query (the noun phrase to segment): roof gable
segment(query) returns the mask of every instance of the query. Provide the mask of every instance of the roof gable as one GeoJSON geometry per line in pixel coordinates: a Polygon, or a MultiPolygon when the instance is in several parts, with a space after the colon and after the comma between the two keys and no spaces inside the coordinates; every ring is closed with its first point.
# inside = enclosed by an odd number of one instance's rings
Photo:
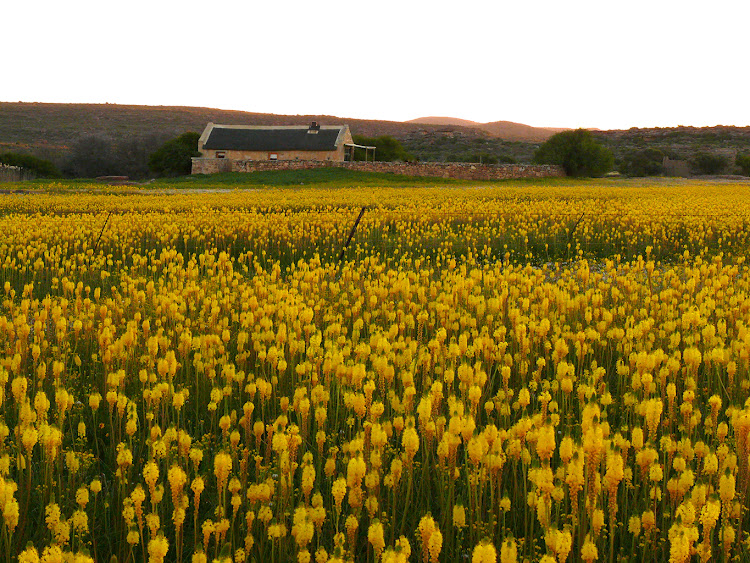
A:
{"type": "Polygon", "coordinates": [[[322,126],[313,133],[309,132],[310,128],[306,126],[286,126],[276,127],[254,126],[231,126],[213,125],[203,144],[203,149],[210,150],[265,151],[336,151],[339,137],[343,135],[344,126],[322,126]]]}

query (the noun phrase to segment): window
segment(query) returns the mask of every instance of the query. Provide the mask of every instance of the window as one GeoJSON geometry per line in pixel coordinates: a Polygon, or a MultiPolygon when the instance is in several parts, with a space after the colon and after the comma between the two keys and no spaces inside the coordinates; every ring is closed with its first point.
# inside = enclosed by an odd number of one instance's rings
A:
{"type": "Polygon", "coordinates": [[[216,158],[220,158],[222,159],[226,157],[226,152],[224,151],[217,151],[216,154],[216,158]]]}
{"type": "Polygon", "coordinates": [[[276,153],[269,153],[269,160],[278,160],[278,154],[276,153]]]}

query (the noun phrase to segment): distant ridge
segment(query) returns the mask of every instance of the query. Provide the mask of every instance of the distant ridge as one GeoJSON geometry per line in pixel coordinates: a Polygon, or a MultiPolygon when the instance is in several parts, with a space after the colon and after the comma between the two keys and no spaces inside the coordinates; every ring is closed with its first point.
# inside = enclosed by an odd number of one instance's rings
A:
{"type": "MultiPolygon", "coordinates": [[[[279,115],[196,107],[174,106],[148,106],[108,104],[5,102],[0,101],[0,152],[22,152],[51,160],[60,166],[68,157],[71,149],[79,140],[94,137],[109,138],[126,150],[153,150],[162,142],[188,131],[202,132],[208,122],[230,125],[303,125],[316,121],[324,125],[348,124],[353,134],[371,137],[390,135],[402,142],[407,150],[423,161],[449,161],[484,154],[499,158],[511,157],[520,162],[531,162],[535,148],[552,135],[565,129],[535,127],[507,121],[483,123],[451,117],[428,116],[404,122],[357,119],[337,116],[315,115],[279,115]]],[[[616,156],[648,146],[683,159],[689,158],[698,151],[723,151],[728,158],[734,158],[734,153],[746,154],[750,145],[750,127],[719,126],[713,127],[681,127],[632,128],[627,130],[592,131],[596,138],[614,151],[616,156]]]]}
{"type": "Polygon", "coordinates": [[[348,124],[354,134],[372,137],[387,135],[402,139],[418,133],[431,134],[443,129],[460,130],[471,137],[485,135],[485,131],[470,127],[420,124],[390,121],[368,120],[322,115],[280,115],[188,106],[150,106],[109,104],[4,102],[0,101],[0,152],[17,150],[34,151],[47,158],[69,149],[79,139],[92,135],[126,139],[148,136],[155,136],[164,140],[188,131],[202,132],[208,122],[231,125],[303,125],[315,121],[327,125],[348,124]]]}
{"type": "Polygon", "coordinates": [[[428,117],[422,117],[404,122],[414,124],[454,126],[477,129],[487,132],[490,136],[512,141],[516,141],[539,142],[544,141],[556,133],[566,130],[565,128],[543,128],[507,121],[501,121],[485,123],[481,123],[452,117],[439,117],[432,116],[428,117]]]}

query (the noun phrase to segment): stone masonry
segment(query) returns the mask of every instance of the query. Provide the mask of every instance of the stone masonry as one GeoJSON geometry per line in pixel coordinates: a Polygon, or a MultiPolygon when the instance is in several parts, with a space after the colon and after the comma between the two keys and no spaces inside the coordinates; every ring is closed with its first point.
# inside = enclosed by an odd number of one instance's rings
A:
{"type": "Polygon", "coordinates": [[[296,170],[327,167],[336,167],[359,171],[389,173],[411,176],[420,176],[477,180],[499,180],[503,179],[559,177],[566,176],[561,166],[544,165],[499,164],[493,165],[466,163],[407,163],[385,162],[349,162],[286,160],[277,161],[257,160],[242,160],[203,158],[192,158],[192,174],[210,174],[220,172],[250,172],[276,170],[296,170]]]}

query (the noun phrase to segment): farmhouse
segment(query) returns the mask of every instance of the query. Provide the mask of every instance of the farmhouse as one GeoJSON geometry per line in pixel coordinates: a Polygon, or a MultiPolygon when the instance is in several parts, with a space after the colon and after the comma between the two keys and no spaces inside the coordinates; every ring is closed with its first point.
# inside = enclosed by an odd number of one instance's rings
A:
{"type": "Polygon", "coordinates": [[[321,125],[313,121],[309,126],[257,126],[208,124],[202,134],[198,142],[198,150],[202,156],[193,160],[193,173],[204,172],[207,168],[217,170],[232,169],[232,161],[279,161],[300,160],[342,162],[350,159],[353,149],[357,146],[353,142],[350,130],[347,125],[321,125]],[[224,158],[225,162],[210,162],[224,158]]]}
{"type": "Polygon", "coordinates": [[[207,174],[233,172],[247,173],[272,170],[294,170],[324,168],[339,168],[358,171],[477,180],[491,180],[524,177],[548,177],[565,176],[562,167],[547,165],[479,165],[468,163],[412,163],[375,161],[376,147],[354,144],[348,125],[322,125],[314,122],[305,126],[249,126],[208,124],[199,139],[197,148],[201,156],[192,158],[192,174],[207,174]],[[353,160],[355,148],[363,152],[364,160],[353,160]]]}

